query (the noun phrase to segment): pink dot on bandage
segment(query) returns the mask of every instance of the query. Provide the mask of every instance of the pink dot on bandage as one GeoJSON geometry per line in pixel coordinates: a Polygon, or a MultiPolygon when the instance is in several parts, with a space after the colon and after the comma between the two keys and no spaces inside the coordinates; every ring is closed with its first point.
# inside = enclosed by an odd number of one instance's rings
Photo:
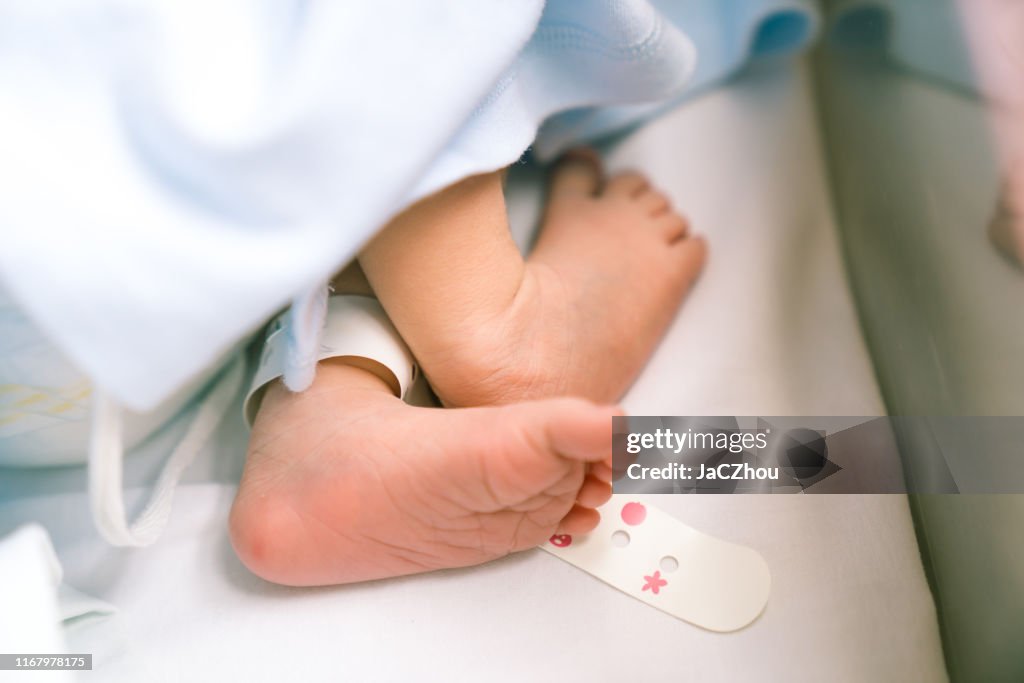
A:
{"type": "Polygon", "coordinates": [[[565,534],[556,534],[550,537],[549,542],[553,545],[557,547],[567,547],[572,544],[572,539],[571,535],[565,534]]]}
{"type": "Polygon", "coordinates": [[[622,520],[627,524],[634,526],[641,524],[646,519],[646,509],[644,505],[636,502],[630,502],[623,506],[621,513],[622,520]]]}

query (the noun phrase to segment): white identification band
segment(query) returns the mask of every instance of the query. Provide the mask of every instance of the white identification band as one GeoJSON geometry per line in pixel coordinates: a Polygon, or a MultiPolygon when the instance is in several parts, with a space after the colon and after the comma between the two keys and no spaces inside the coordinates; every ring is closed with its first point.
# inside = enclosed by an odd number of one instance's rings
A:
{"type": "MultiPolygon", "coordinates": [[[[375,298],[352,295],[336,295],[328,298],[326,316],[317,360],[342,357],[369,359],[385,367],[393,376],[400,397],[404,397],[415,378],[416,368],[412,354],[375,298]]],[[[284,374],[288,340],[287,327],[288,311],[275,318],[269,327],[258,367],[243,405],[244,416],[251,426],[258,409],[265,389],[271,382],[284,374]]]]}
{"type": "Polygon", "coordinates": [[[752,549],[715,538],[694,529],[658,509],[624,495],[616,495],[600,509],[601,523],[586,536],[554,535],[542,548],[625,593],[676,617],[711,631],[726,632],[738,630],[754,621],[764,609],[770,592],[771,578],[767,564],[761,555],[752,549]]]}

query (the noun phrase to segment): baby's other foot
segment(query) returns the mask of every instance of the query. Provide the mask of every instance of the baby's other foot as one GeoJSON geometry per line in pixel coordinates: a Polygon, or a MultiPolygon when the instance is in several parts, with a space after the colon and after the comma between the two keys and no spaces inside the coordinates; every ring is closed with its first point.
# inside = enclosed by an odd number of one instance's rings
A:
{"type": "Polygon", "coordinates": [[[990,225],[990,235],[994,243],[1017,265],[1024,266],[1024,159],[1011,169],[1003,186],[997,211],[990,225]]]}
{"type": "Polygon", "coordinates": [[[230,517],[231,540],[242,562],[256,574],[272,582],[293,585],[338,584],[476,564],[543,543],[554,533],[584,533],[595,527],[600,517],[594,508],[610,498],[611,418],[617,411],[571,398],[500,407],[453,410],[410,407],[392,396],[383,382],[353,367],[322,362],[314,386],[298,395],[276,385],[268,391],[254,425],[245,470],[230,517]]]}
{"type": "Polygon", "coordinates": [[[705,262],[707,246],[702,238],[691,236],[688,221],[671,206],[670,200],[637,171],[605,177],[597,154],[587,149],[569,153],[553,170],[545,216],[536,247],[528,259],[522,284],[506,315],[495,324],[480,327],[424,366],[436,391],[446,405],[476,405],[508,403],[525,399],[564,395],[583,396],[599,402],[618,401],[638,375],[659,342],[705,262]]]}

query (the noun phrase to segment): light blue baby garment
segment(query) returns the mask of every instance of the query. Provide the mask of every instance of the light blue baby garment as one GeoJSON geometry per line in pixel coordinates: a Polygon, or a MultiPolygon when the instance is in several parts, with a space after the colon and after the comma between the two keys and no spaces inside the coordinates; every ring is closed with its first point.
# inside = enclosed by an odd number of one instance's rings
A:
{"type": "Polygon", "coordinates": [[[652,0],[652,4],[667,21],[684,32],[694,45],[697,56],[694,72],[683,88],[669,96],[650,103],[620,106],[602,106],[569,111],[549,119],[540,130],[534,151],[541,160],[550,159],[569,146],[580,141],[594,140],[645,121],[702,92],[732,75],[750,62],[793,55],[806,49],[818,35],[819,16],[815,0],[652,0]]]}
{"type": "Polygon", "coordinates": [[[64,354],[111,397],[131,409],[151,410],[290,301],[309,292],[352,256],[390,217],[414,200],[463,177],[513,164],[531,144],[544,120],[563,111],[542,130],[534,149],[546,158],[571,145],[636,123],[727,76],[753,57],[791,52],[807,44],[817,24],[812,4],[798,0],[478,0],[234,1],[208,3],[53,0],[45,3],[3,3],[0,10],[0,279],[12,299],[64,354]]]}
{"type": "MultiPolygon", "coordinates": [[[[86,456],[90,433],[89,415],[94,396],[90,382],[9,299],[0,286],[0,467],[24,466],[35,467],[82,463],[86,456]]],[[[131,449],[170,420],[189,403],[212,377],[216,368],[210,368],[160,403],[157,409],[143,413],[125,413],[123,417],[123,447],[131,449]]]]}

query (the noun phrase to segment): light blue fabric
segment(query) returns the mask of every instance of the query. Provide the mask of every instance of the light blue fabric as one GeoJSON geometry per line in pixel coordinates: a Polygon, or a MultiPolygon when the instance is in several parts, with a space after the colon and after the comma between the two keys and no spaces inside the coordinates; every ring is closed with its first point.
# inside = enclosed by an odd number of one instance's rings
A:
{"type": "Polygon", "coordinates": [[[645,121],[722,81],[750,62],[793,55],[807,48],[818,35],[819,17],[816,0],[652,0],[652,4],[667,21],[685,32],[696,48],[697,62],[693,75],[681,90],[659,101],[636,105],[587,108],[563,113],[546,122],[540,131],[534,150],[540,159],[550,159],[570,145],[582,140],[594,140],[645,121]]]}
{"type": "Polygon", "coordinates": [[[817,24],[811,3],[797,0],[520,0],[319,0],[223,0],[213,3],[50,0],[0,4],[0,276],[9,295],[77,367],[130,409],[146,410],[160,403],[281,307],[348,261],[387,219],[412,201],[470,174],[494,170],[517,160],[533,141],[542,122],[558,112],[572,111],[543,130],[535,148],[548,158],[566,146],[635,123],[734,72],[751,57],[792,52],[808,42],[817,24]],[[603,111],[598,107],[654,102],[603,111]]]}

